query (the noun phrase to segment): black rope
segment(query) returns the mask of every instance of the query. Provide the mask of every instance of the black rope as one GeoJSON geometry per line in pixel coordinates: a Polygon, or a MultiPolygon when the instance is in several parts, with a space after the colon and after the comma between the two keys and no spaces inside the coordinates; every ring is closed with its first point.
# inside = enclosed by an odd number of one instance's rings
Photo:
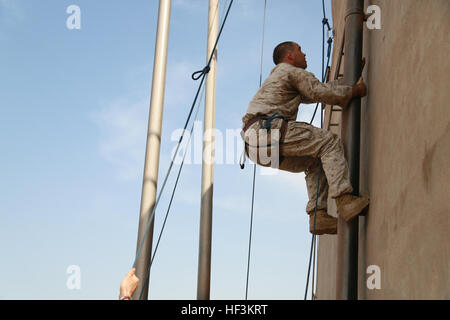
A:
{"type": "MultiPolygon", "coordinates": [[[[322,165],[319,158],[317,189],[315,205],[314,212],[313,224],[313,228],[309,260],[306,285],[304,299],[305,301],[307,298],[307,294],[308,290],[311,267],[311,263],[313,251],[315,248],[316,237],[315,233],[317,213],[318,201],[319,194],[320,178],[322,170],[322,165]]],[[[326,70],[328,69],[331,53],[332,38],[330,36],[328,39],[327,59],[326,68],[324,68],[325,44],[325,26],[327,26],[329,32],[331,30],[326,17],[324,0],[322,0],[322,4],[323,12],[324,17],[322,21],[322,36],[323,34],[322,43],[322,82],[325,82],[326,70]]],[[[310,123],[311,125],[313,121],[319,104],[317,103],[313,116],[310,123]]],[[[323,105],[322,103],[321,118],[321,126],[323,129],[323,105]]],[[[314,299],[314,280],[313,278],[312,289],[312,299],[314,299]]]]}
{"type": "MultiPolygon", "coordinates": [[[[151,257],[149,266],[146,272],[146,277],[144,283],[148,283],[151,268],[158,249],[161,238],[164,230],[171,207],[180,176],[182,169],[184,164],[185,158],[188,152],[188,148],[187,148],[186,148],[177,176],[172,193],[166,213],[158,238],[153,254],[151,257]]],[[[188,141],[187,142],[187,147],[189,147],[189,145],[192,135],[195,123],[201,103],[201,99],[199,101],[194,121],[192,124],[188,141]]],[[[139,296],[139,300],[141,300],[144,291],[142,286],[141,292],[139,296]]],[[[203,89],[205,88],[203,85],[203,89]]]]}
{"type": "Polygon", "coordinates": [[[307,295],[309,283],[309,278],[311,267],[311,263],[313,247],[316,239],[315,231],[316,221],[316,216],[318,204],[318,200],[320,181],[320,177],[322,169],[322,167],[319,159],[319,166],[318,171],[319,169],[318,178],[317,189],[315,207],[314,212],[313,227],[313,231],[311,245],[309,262],[308,266],[307,279],[305,292],[304,299],[305,300],[307,299],[307,295]]]}
{"type": "Polygon", "coordinates": [[[253,216],[254,202],[255,190],[255,186],[256,168],[256,164],[254,164],[253,176],[252,193],[251,211],[250,228],[249,238],[248,257],[247,270],[246,287],[245,300],[247,300],[248,296],[248,292],[249,274],[250,266],[251,248],[252,236],[253,216]]]}
{"type": "Polygon", "coordinates": [[[209,73],[210,69],[210,65],[214,56],[217,46],[219,40],[222,32],[230,10],[233,3],[233,0],[231,0],[223,21],[216,40],[212,51],[207,64],[202,70],[197,71],[192,74],[192,79],[197,81],[200,77],[204,76],[209,73]]]}
{"type": "Polygon", "coordinates": [[[177,146],[165,177],[163,183],[156,201],[154,206],[145,231],[141,241],[138,248],[133,266],[135,268],[139,257],[141,253],[144,241],[148,234],[151,224],[154,219],[155,212],[160,200],[162,194],[173,166],[175,158],[177,154],[186,131],[188,124],[197,101],[204,81],[206,76],[210,69],[210,65],[214,55],[219,40],[228,16],[230,10],[234,0],[231,0],[227,11],[223,21],[213,49],[209,58],[207,66],[202,70],[200,76],[194,78],[194,75],[198,72],[196,72],[191,76],[195,80],[201,79],[200,83],[192,104],[180,138],[178,142],[177,146]]]}
{"type": "Polygon", "coordinates": [[[154,206],[144,234],[141,241],[136,254],[135,260],[133,264],[133,268],[136,267],[137,260],[140,255],[144,241],[147,235],[154,217],[156,209],[158,205],[163,192],[165,188],[166,184],[174,163],[175,157],[177,154],[184,136],[191,116],[201,90],[205,77],[203,76],[200,83],[193,102],[186,121],[182,132],[183,132],[179,140],[172,159],[165,177],[161,188],[154,206]]]}
{"type": "MultiPolygon", "coordinates": [[[[331,54],[331,50],[333,41],[332,37],[329,37],[327,41],[328,45],[327,52],[327,61],[325,71],[324,70],[324,58],[325,30],[325,25],[328,25],[328,29],[329,28],[328,21],[327,19],[325,24],[324,22],[325,18],[323,21],[323,31],[322,52],[322,82],[325,82],[326,72],[327,69],[329,65],[331,54]]],[[[317,103],[311,120],[310,123],[311,125],[315,117],[319,104],[320,103],[317,103]]]]}
{"type": "MultiPolygon", "coordinates": [[[[256,174],[256,164],[254,164],[253,176],[252,191],[251,215],[250,224],[249,240],[248,255],[247,272],[246,285],[246,289],[245,300],[247,300],[248,294],[249,273],[250,267],[251,248],[252,234],[253,219],[254,211],[255,186],[256,174]]],[[[267,0],[264,0],[264,7],[263,30],[262,35],[261,56],[260,67],[259,88],[262,84],[262,73],[263,59],[265,32],[266,16],[267,0]]],[[[241,164],[241,170],[243,167],[241,164]]],[[[245,153],[245,148],[244,151],[245,153]]]]}

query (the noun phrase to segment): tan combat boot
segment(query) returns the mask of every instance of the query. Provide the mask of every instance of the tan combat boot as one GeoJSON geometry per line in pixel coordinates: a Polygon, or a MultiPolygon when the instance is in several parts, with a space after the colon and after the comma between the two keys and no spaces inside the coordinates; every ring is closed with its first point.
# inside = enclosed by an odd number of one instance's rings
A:
{"type": "Polygon", "coordinates": [[[336,198],[337,212],[347,221],[349,221],[358,215],[368,206],[369,202],[369,198],[365,196],[356,196],[349,194],[344,194],[336,198]]]}
{"type": "MultiPolygon", "coordinates": [[[[315,230],[314,234],[318,235],[327,234],[336,234],[337,232],[337,219],[327,214],[328,213],[324,210],[317,210],[316,222],[315,226],[315,230]]],[[[314,211],[313,211],[309,213],[310,219],[310,233],[313,233],[314,221],[314,211]]]]}

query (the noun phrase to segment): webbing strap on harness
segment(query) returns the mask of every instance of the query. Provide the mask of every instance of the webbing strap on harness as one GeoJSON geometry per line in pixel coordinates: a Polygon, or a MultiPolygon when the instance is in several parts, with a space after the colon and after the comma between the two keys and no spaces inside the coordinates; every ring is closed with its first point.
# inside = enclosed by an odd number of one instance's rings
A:
{"type": "MultiPolygon", "coordinates": [[[[265,120],[264,123],[262,125],[263,128],[269,131],[270,131],[271,127],[271,125],[272,121],[279,118],[285,120],[285,117],[280,115],[279,116],[277,112],[265,120]]],[[[261,125],[262,119],[262,118],[259,118],[260,123],[261,125]]]]}
{"type": "Polygon", "coordinates": [[[247,121],[242,130],[244,134],[242,137],[243,143],[243,151],[241,155],[239,164],[240,164],[241,169],[245,169],[246,154],[246,150],[248,146],[252,147],[257,148],[271,147],[276,145],[280,145],[284,143],[284,138],[286,134],[287,130],[287,124],[288,122],[284,116],[280,115],[276,112],[272,116],[266,117],[268,116],[258,116],[247,121]],[[280,141],[276,144],[269,144],[261,146],[259,145],[251,145],[245,141],[245,133],[251,125],[258,121],[261,127],[269,132],[271,128],[272,121],[276,119],[281,119],[284,121],[281,130],[280,141]]]}

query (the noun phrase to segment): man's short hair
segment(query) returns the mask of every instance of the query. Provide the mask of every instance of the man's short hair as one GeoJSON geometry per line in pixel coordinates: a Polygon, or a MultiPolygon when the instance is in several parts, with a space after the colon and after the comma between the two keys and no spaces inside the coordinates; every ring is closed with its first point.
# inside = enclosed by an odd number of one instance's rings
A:
{"type": "Polygon", "coordinates": [[[276,65],[280,63],[285,57],[289,51],[295,49],[294,46],[294,42],[290,41],[286,41],[286,42],[281,43],[276,46],[273,53],[273,60],[275,64],[276,65]]]}

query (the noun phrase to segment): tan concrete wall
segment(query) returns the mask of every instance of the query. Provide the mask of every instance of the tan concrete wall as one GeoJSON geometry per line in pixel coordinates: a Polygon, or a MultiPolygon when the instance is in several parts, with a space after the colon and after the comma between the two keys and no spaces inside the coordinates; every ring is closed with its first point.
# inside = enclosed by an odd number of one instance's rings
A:
{"type": "MultiPolygon", "coordinates": [[[[358,293],[359,299],[450,299],[449,251],[450,175],[448,165],[450,157],[450,88],[450,64],[449,60],[450,44],[450,0],[365,0],[365,8],[373,3],[381,8],[381,30],[364,29],[363,55],[368,59],[363,75],[367,83],[369,95],[362,102],[361,129],[361,158],[360,191],[369,190],[371,203],[367,217],[359,217],[359,280],[358,293]],[[369,290],[366,285],[367,277],[366,270],[369,265],[379,265],[381,273],[381,289],[369,290]]],[[[336,299],[336,236],[321,236],[319,240],[317,298],[322,299],[336,299]]],[[[339,38],[343,34],[346,0],[332,0],[333,23],[337,33],[333,56],[333,67],[335,68],[339,38]]],[[[329,212],[335,214],[334,205],[329,212]]]]}

